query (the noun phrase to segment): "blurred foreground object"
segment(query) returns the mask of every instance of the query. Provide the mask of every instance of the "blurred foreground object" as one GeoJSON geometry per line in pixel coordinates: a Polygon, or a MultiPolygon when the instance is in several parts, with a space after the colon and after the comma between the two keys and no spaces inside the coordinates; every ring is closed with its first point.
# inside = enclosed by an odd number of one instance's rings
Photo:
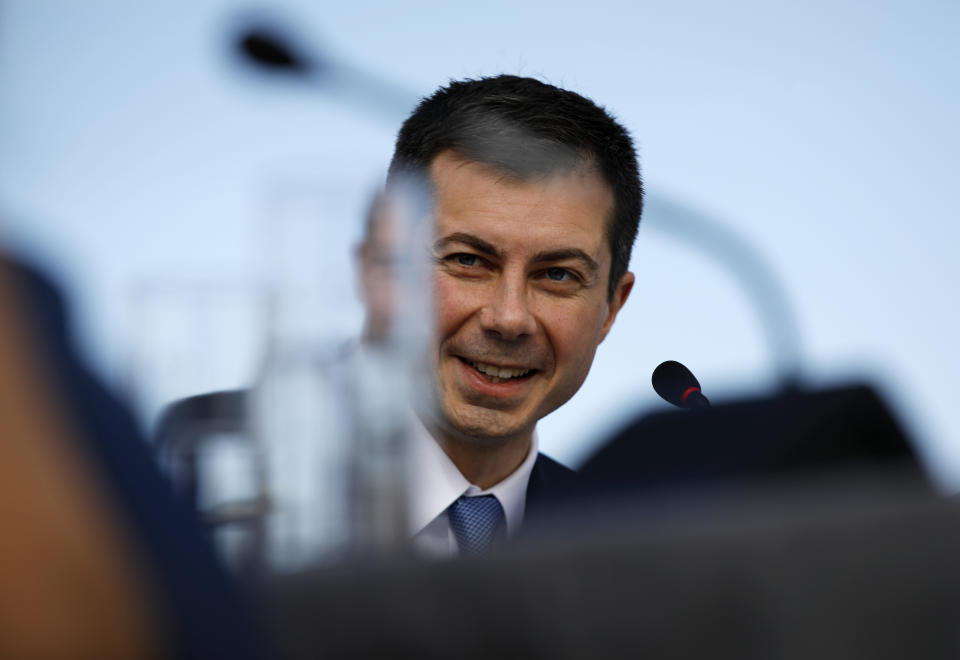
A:
{"type": "Polygon", "coordinates": [[[291,658],[441,657],[550,659],[663,658],[673,659],[734,658],[745,660],[956,658],[960,652],[960,632],[956,618],[960,601],[960,515],[956,503],[931,498],[888,482],[824,480],[814,485],[769,487],[678,501],[667,510],[614,499],[606,509],[590,508],[510,551],[476,560],[423,564],[404,563],[301,574],[277,584],[273,594],[274,624],[291,658]]]}
{"type": "Polygon", "coordinates": [[[71,347],[62,301],[53,286],[36,273],[0,256],[0,455],[0,523],[4,540],[0,547],[0,657],[214,657],[257,658],[266,656],[262,639],[192,517],[174,497],[155,466],[128,411],[89,374],[71,347]]]}
{"type": "Polygon", "coordinates": [[[424,319],[432,318],[427,259],[431,225],[429,195],[422,180],[410,178],[389,186],[372,207],[365,234],[365,247],[378,238],[378,255],[363,262],[365,284],[372,278],[377,284],[363,289],[367,299],[378,299],[366,309],[366,332],[361,340],[358,330],[340,321],[351,293],[323,272],[337,262],[322,249],[332,223],[346,223],[346,218],[311,213],[310,205],[285,204],[287,211],[274,219],[276,241],[273,315],[264,364],[249,399],[250,429],[261,462],[262,498],[266,502],[261,559],[263,570],[283,572],[360,553],[387,553],[406,543],[412,409],[422,405],[427,392],[424,376],[431,331],[424,319]]]}
{"type": "Polygon", "coordinates": [[[357,284],[365,304],[362,331],[349,311],[360,304],[348,284],[354,280],[351,264],[344,268],[324,245],[332,226],[346,224],[322,189],[286,190],[271,206],[271,240],[264,246],[271,259],[267,340],[260,370],[252,389],[202,393],[177,401],[166,410],[157,429],[157,449],[177,488],[207,521],[222,552],[237,573],[258,575],[287,572],[363,554],[384,554],[406,545],[408,534],[410,435],[414,409],[430,406],[427,347],[431,336],[431,302],[427,260],[430,235],[429,197],[421,181],[412,178],[392,183],[371,205],[363,240],[357,251],[357,284]],[[252,486],[227,497],[210,487],[218,461],[210,458],[225,438],[252,460],[252,486]]]}
{"type": "Polygon", "coordinates": [[[55,384],[51,382],[43,344],[36,345],[34,329],[25,321],[16,286],[23,276],[5,261],[0,262],[0,436],[0,529],[4,539],[0,547],[0,656],[7,658],[46,657],[115,657],[144,658],[160,656],[160,621],[152,596],[153,580],[113,503],[103,493],[87,459],[77,445],[72,420],[64,408],[55,384]]]}

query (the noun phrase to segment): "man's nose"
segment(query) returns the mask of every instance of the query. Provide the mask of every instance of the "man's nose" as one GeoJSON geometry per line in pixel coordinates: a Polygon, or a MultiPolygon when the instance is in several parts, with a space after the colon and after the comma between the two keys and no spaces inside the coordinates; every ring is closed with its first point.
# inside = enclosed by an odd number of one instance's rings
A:
{"type": "Polygon", "coordinates": [[[525,279],[520,277],[510,277],[505,272],[497,281],[479,315],[481,326],[484,330],[495,333],[505,340],[514,341],[534,333],[536,328],[536,320],[530,309],[525,279]]]}

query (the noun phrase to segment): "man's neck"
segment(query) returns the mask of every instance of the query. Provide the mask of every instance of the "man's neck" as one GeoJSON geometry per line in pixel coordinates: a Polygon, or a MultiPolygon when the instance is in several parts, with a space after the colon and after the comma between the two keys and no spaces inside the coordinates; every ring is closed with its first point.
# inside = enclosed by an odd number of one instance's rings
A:
{"type": "Polygon", "coordinates": [[[466,479],[475,485],[485,490],[504,480],[520,466],[530,451],[532,439],[532,431],[522,435],[499,441],[485,441],[458,437],[451,433],[447,433],[428,423],[428,429],[443,450],[466,479]]]}

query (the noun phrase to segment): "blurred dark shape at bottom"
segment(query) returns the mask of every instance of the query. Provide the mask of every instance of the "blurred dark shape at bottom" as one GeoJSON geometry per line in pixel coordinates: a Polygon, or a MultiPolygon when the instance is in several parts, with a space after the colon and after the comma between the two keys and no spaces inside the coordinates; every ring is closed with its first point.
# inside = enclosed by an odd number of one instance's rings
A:
{"type": "MultiPolygon", "coordinates": [[[[230,582],[192,513],[175,497],[156,466],[130,413],[85,367],[70,340],[63,302],[55,287],[40,274],[0,253],[0,275],[16,294],[16,304],[6,312],[21,322],[30,339],[20,350],[35,353],[39,357],[30,377],[50,382],[51,396],[36,411],[68,422],[48,458],[52,465],[69,459],[68,454],[77,453],[82,460],[76,463],[77,471],[89,473],[83,482],[94,492],[82,493],[93,501],[105,501],[117,515],[126,544],[139,551],[138,563],[145,573],[139,579],[153,588],[139,593],[142,598],[157,601],[146,608],[158,614],[164,649],[154,649],[154,657],[166,652],[179,657],[267,658],[265,643],[252,616],[230,582]]],[[[45,492],[60,492],[36,483],[36,492],[5,493],[6,507],[29,507],[45,492]]],[[[18,528],[1,529],[6,557],[17,557],[18,528]]],[[[24,570],[57,574],[59,565],[34,565],[24,570]]],[[[84,595],[67,592],[83,588],[82,584],[64,585],[65,594],[73,598],[84,595]]],[[[28,437],[5,437],[5,443],[31,442],[28,437]]],[[[52,509],[71,506],[69,502],[51,502],[52,509]]],[[[84,649],[74,649],[75,657],[83,657],[84,649]]]]}
{"type": "Polygon", "coordinates": [[[703,488],[839,472],[850,474],[879,470],[897,474],[899,479],[913,479],[920,487],[928,482],[906,435],[888,407],[869,386],[858,385],[819,391],[788,390],[775,397],[735,402],[702,410],[659,413],[644,416],[621,430],[580,468],[581,484],[587,495],[691,493],[703,488]]]}
{"type": "Polygon", "coordinates": [[[617,497],[604,512],[592,506],[570,516],[562,528],[544,529],[507,551],[481,559],[346,568],[294,576],[273,586],[272,601],[276,631],[291,658],[441,657],[476,658],[723,658],[756,659],[955,658],[960,654],[960,630],[955,623],[960,597],[960,511],[954,504],[887,481],[844,479],[728,493],[675,502],[666,517],[661,509],[617,497]]]}

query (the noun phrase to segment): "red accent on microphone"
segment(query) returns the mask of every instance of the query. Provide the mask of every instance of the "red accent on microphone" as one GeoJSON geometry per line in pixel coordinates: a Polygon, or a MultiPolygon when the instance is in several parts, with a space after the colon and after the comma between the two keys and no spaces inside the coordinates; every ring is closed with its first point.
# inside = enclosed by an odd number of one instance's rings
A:
{"type": "Polygon", "coordinates": [[[686,405],[686,400],[692,393],[701,391],[699,387],[695,387],[691,386],[684,391],[681,398],[681,405],[686,405]]]}

